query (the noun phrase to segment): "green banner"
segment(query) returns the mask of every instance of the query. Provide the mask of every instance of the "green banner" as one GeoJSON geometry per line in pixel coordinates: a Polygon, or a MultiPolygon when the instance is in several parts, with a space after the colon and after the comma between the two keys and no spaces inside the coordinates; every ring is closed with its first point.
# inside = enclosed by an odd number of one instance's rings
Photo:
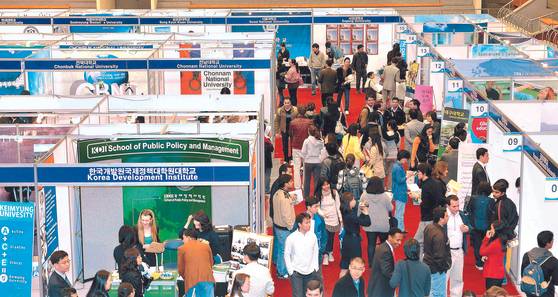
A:
{"type": "Polygon", "coordinates": [[[248,142],[240,140],[198,139],[122,139],[120,140],[87,140],[78,142],[79,159],[82,163],[116,159],[128,156],[148,155],[151,156],[159,154],[163,154],[166,156],[179,155],[182,157],[192,158],[192,162],[201,162],[211,159],[217,159],[240,162],[249,162],[248,149],[248,142]]]}

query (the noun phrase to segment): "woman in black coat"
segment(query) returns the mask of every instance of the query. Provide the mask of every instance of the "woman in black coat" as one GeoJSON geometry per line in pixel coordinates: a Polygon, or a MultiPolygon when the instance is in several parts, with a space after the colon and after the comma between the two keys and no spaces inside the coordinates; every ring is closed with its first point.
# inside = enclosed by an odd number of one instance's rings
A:
{"type": "MultiPolygon", "coordinates": [[[[114,248],[113,252],[113,256],[118,269],[119,265],[124,259],[124,252],[129,248],[136,247],[141,253],[142,249],[138,241],[137,236],[137,231],[133,226],[123,225],[119,230],[118,237],[119,245],[114,248]]],[[[143,261],[145,261],[145,255],[141,254],[143,261]]]]}
{"type": "Polygon", "coordinates": [[[136,248],[130,248],[125,251],[124,255],[124,259],[119,266],[119,277],[122,282],[126,282],[131,284],[134,288],[135,292],[135,297],[144,297],[144,280],[141,272],[139,268],[142,262],[139,250],[136,248]]]}
{"type": "Polygon", "coordinates": [[[339,111],[339,107],[337,103],[330,97],[327,103],[327,107],[322,108],[320,114],[322,127],[322,135],[326,135],[331,133],[335,134],[335,128],[338,120],[340,119],[341,115],[339,111]]]}
{"type": "Polygon", "coordinates": [[[351,67],[351,61],[348,57],[344,59],[343,66],[337,69],[337,77],[338,85],[337,89],[338,93],[337,100],[337,104],[341,107],[341,100],[344,94],[345,96],[345,100],[344,109],[346,113],[348,113],[350,100],[350,94],[351,84],[352,80],[346,78],[353,75],[353,71],[351,67]]]}
{"type": "Polygon", "coordinates": [[[368,205],[364,204],[360,204],[359,207],[361,211],[361,215],[357,215],[357,202],[351,192],[345,192],[342,196],[340,208],[343,219],[343,227],[345,232],[342,243],[341,254],[341,260],[340,264],[341,268],[340,277],[344,276],[347,272],[351,258],[360,257],[362,254],[361,247],[360,226],[371,226],[371,221],[369,215],[368,205]]]}

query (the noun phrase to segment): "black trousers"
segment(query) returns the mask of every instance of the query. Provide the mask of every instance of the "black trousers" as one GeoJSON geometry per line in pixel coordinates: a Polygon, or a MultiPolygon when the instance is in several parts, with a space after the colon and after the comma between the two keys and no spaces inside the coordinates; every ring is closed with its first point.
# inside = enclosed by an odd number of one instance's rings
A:
{"type": "Polygon", "coordinates": [[[369,262],[369,267],[372,267],[372,262],[374,258],[375,251],[377,242],[378,237],[379,239],[381,244],[387,240],[388,235],[387,231],[386,233],[382,232],[367,232],[366,231],[368,244],[367,251],[369,262]]]}
{"type": "Polygon", "coordinates": [[[473,247],[475,259],[476,266],[482,267],[483,265],[482,258],[480,254],[480,249],[482,242],[483,239],[486,233],[486,230],[478,230],[474,229],[471,233],[471,242],[473,247]]]}
{"type": "Polygon", "coordinates": [[[493,286],[502,287],[503,279],[499,279],[487,278],[485,280],[485,285],[487,290],[493,286]]]}
{"type": "Polygon", "coordinates": [[[361,85],[363,90],[364,90],[365,83],[367,78],[366,75],[366,71],[362,72],[358,72],[357,70],[356,75],[356,88],[357,92],[361,89],[361,85]],[[361,82],[362,80],[362,84],[361,82]]]}
{"type": "Polygon", "coordinates": [[[287,133],[281,133],[282,139],[282,146],[284,158],[284,161],[287,162],[291,160],[292,158],[289,153],[290,152],[289,147],[289,134],[287,133]]]}
{"type": "Polygon", "coordinates": [[[297,93],[298,87],[293,88],[289,87],[288,90],[288,91],[290,98],[291,103],[293,106],[297,106],[297,93]]]}
{"type": "Polygon", "coordinates": [[[321,97],[322,107],[326,107],[327,105],[327,98],[329,97],[333,97],[333,93],[321,93],[321,97]]]}
{"type": "Polygon", "coordinates": [[[328,237],[325,252],[328,253],[333,251],[334,241],[336,233],[334,232],[327,231],[328,237]]]}

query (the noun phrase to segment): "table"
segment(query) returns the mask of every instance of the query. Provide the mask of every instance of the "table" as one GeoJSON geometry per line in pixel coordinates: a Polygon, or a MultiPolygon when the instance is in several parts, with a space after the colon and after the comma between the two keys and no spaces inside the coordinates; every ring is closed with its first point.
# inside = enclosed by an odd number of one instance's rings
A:
{"type": "MultiPolygon", "coordinates": [[[[162,280],[160,279],[152,281],[148,291],[144,292],[144,297],[178,297],[177,276],[178,278],[176,271],[172,271],[173,275],[173,278],[168,280],[162,280]]],[[[117,297],[117,291],[121,281],[120,279],[113,279],[113,280],[109,294],[110,297],[117,297]]]]}

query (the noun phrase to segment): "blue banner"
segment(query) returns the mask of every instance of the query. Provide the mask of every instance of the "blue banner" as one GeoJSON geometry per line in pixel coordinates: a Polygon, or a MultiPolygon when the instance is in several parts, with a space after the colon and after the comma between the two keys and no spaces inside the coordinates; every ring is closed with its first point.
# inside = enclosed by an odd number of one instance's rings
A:
{"type": "Polygon", "coordinates": [[[34,229],[34,207],[33,203],[0,202],[0,290],[3,296],[18,297],[26,297],[31,296],[32,276],[33,245],[34,229]]]}
{"type": "Polygon", "coordinates": [[[227,24],[232,25],[268,25],[291,24],[312,24],[312,17],[308,17],[304,16],[300,17],[276,16],[264,16],[260,17],[254,16],[249,17],[227,17],[227,24]]]}
{"type": "Polygon", "coordinates": [[[138,50],[147,49],[153,49],[155,45],[151,44],[140,45],[128,44],[94,44],[90,45],[82,44],[62,44],[58,46],[61,49],[134,49],[138,50]]]}
{"type": "Polygon", "coordinates": [[[223,17],[176,17],[142,17],[139,21],[140,25],[225,25],[227,20],[223,17]]]}
{"type": "Polygon", "coordinates": [[[452,33],[461,32],[474,32],[475,30],[475,26],[471,24],[458,24],[438,23],[427,23],[423,24],[423,32],[426,33],[437,33],[448,32],[452,33]]]}
{"type": "Polygon", "coordinates": [[[314,18],[314,24],[361,24],[384,23],[398,23],[402,22],[402,18],[398,16],[318,16],[314,18]]]}
{"type": "Polygon", "coordinates": [[[52,19],[48,17],[29,17],[31,18],[23,17],[17,17],[13,18],[7,17],[2,17],[4,18],[0,18],[0,25],[51,25],[51,23],[52,19]]]}
{"type": "Polygon", "coordinates": [[[496,108],[493,104],[489,104],[489,117],[506,133],[519,133],[520,129],[517,127],[511,122],[498,110],[496,108]]]}
{"type": "Polygon", "coordinates": [[[139,25],[139,18],[135,17],[113,17],[91,16],[85,17],[58,17],[53,19],[53,24],[56,25],[139,25]]]}
{"type": "Polygon", "coordinates": [[[58,224],[57,217],[56,188],[52,186],[43,187],[45,208],[45,218],[44,216],[45,232],[46,254],[42,256],[46,259],[49,259],[50,255],[58,248],[58,224]]]}
{"type": "Polygon", "coordinates": [[[554,76],[553,72],[548,69],[543,68],[541,64],[532,60],[522,59],[504,59],[474,59],[452,60],[457,71],[467,78],[492,77],[504,77],[508,78],[514,76],[554,76]]]}
{"type": "Polygon", "coordinates": [[[500,44],[473,44],[471,50],[471,58],[488,58],[492,57],[496,58],[501,57],[505,57],[518,56],[519,52],[515,49],[509,46],[500,44]]]}
{"type": "Polygon", "coordinates": [[[523,150],[532,161],[548,176],[553,177],[558,177],[558,165],[545,153],[541,151],[535,143],[528,137],[523,137],[523,150]]]}
{"type": "Polygon", "coordinates": [[[72,60],[61,59],[57,60],[53,59],[54,60],[29,60],[25,61],[25,70],[30,71],[57,70],[67,71],[80,70],[142,70],[147,69],[147,60],[131,60],[109,59],[72,60]]]}
{"type": "Polygon", "coordinates": [[[0,167],[0,185],[33,185],[34,181],[34,170],[32,166],[19,166],[17,167],[0,167]]]}
{"type": "Polygon", "coordinates": [[[225,69],[270,69],[271,64],[269,59],[246,59],[224,60],[210,60],[188,59],[173,60],[167,59],[154,59],[149,61],[149,69],[154,70],[168,70],[172,69],[177,70],[186,70],[209,69],[214,69],[218,70],[225,69]]]}
{"type": "Polygon", "coordinates": [[[205,185],[228,184],[248,184],[250,176],[250,168],[248,164],[244,165],[222,166],[203,166],[202,164],[186,165],[147,165],[127,164],[124,166],[118,166],[85,164],[78,166],[42,166],[38,167],[38,177],[39,183],[49,185],[61,184],[78,185],[109,185],[113,186],[140,185],[205,185]]]}

